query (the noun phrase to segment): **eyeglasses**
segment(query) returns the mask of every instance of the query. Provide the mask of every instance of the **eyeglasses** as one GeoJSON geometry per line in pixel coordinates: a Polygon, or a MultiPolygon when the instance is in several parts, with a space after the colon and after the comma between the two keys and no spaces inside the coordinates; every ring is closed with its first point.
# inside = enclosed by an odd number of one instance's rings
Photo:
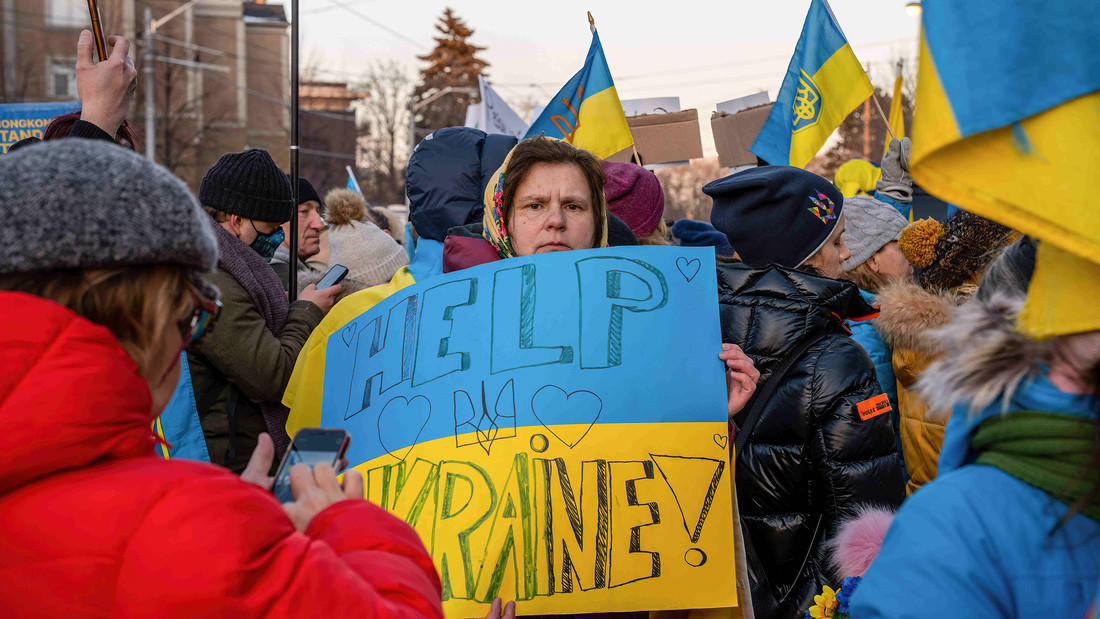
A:
{"type": "Polygon", "coordinates": [[[181,337],[184,342],[184,347],[189,348],[198,343],[205,335],[211,331],[222,307],[219,301],[205,298],[199,294],[194,295],[196,306],[190,317],[180,321],[179,326],[181,337]]]}

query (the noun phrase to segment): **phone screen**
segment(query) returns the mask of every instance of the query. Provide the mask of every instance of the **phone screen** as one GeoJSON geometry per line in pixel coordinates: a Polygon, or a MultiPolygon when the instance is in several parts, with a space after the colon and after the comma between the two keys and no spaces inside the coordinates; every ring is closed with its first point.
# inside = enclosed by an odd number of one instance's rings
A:
{"type": "Polygon", "coordinates": [[[292,502],[294,498],[290,482],[290,469],[298,463],[304,463],[311,467],[323,462],[333,465],[341,458],[346,447],[347,433],[342,430],[328,430],[308,428],[299,431],[290,446],[279,469],[272,491],[280,503],[292,502]]]}
{"type": "Polygon", "coordinates": [[[345,266],[337,264],[332,267],[322,278],[317,285],[318,290],[323,290],[337,284],[342,281],[349,271],[345,266]]]}

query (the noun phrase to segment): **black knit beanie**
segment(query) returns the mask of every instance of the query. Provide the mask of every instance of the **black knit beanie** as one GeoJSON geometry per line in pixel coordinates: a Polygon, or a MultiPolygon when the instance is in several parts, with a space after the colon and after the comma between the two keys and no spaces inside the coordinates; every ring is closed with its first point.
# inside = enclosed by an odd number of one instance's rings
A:
{"type": "MultiPolygon", "coordinates": [[[[298,176],[298,201],[299,205],[312,200],[318,202],[322,207],[325,203],[312,184],[304,177],[298,176]]],[[[288,182],[292,182],[288,173],[287,175],[288,182]]]]}
{"type": "Polygon", "coordinates": [[[639,242],[636,236],[627,224],[621,219],[612,213],[607,211],[608,229],[608,246],[638,246],[639,242]]]}
{"type": "Polygon", "coordinates": [[[703,192],[714,198],[710,222],[726,236],[742,261],[751,266],[765,266],[772,263],[789,268],[798,267],[822,248],[838,224],[843,209],[843,196],[834,185],[822,177],[799,168],[769,165],[750,169],[712,182],[703,187],[703,192]]]}
{"type": "Polygon", "coordinates": [[[296,208],[293,200],[292,189],[286,174],[278,167],[267,151],[260,149],[249,149],[242,152],[224,154],[205,174],[200,185],[199,198],[202,205],[258,221],[280,224],[289,221],[296,208]]]}

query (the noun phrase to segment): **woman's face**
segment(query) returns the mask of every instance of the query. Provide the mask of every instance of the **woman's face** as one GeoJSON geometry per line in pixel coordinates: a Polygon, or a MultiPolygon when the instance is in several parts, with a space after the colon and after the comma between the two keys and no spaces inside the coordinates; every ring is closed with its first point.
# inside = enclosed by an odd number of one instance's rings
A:
{"type": "Polygon", "coordinates": [[[832,234],[821,249],[807,260],[805,264],[815,267],[826,277],[834,279],[840,278],[844,272],[840,264],[852,255],[841,238],[845,228],[845,222],[842,214],[832,234]]]}
{"type": "Polygon", "coordinates": [[[513,249],[518,256],[569,250],[589,249],[593,247],[596,232],[593,199],[589,186],[580,168],[572,164],[558,163],[537,163],[532,166],[526,177],[517,188],[508,219],[505,223],[510,235],[513,249]]]}
{"type": "Polygon", "coordinates": [[[892,241],[875,253],[868,261],[868,265],[876,272],[892,281],[912,280],[913,276],[913,269],[901,251],[897,241],[892,241]]]}

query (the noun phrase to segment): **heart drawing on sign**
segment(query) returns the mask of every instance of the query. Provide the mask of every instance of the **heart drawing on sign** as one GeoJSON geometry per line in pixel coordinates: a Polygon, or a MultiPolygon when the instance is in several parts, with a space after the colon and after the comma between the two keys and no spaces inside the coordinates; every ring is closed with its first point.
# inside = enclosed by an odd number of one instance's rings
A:
{"type": "Polygon", "coordinates": [[[533,414],[548,431],[571,449],[585,437],[600,415],[603,405],[602,400],[593,392],[581,390],[570,393],[554,385],[547,385],[535,392],[531,404],[533,414]]]}
{"type": "Polygon", "coordinates": [[[357,325],[353,323],[349,323],[341,332],[341,338],[346,346],[350,347],[355,335],[357,329],[357,325]]]}
{"type": "Polygon", "coordinates": [[[714,433],[713,438],[714,442],[719,446],[724,449],[726,449],[728,445],[728,435],[721,433],[714,433]]]}
{"type": "Polygon", "coordinates": [[[687,282],[691,282],[693,278],[697,275],[701,267],[701,261],[697,259],[688,260],[683,257],[679,257],[676,261],[677,268],[685,278],[687,282]]]}
{"type": "Polygon", "coordinates": [[[397,459],[403,461],[418,441],[430,418],[432,404],[425,396],[415,396],[411,400],[399,395],[389,401],[383,409],[378,418],[378,436],[380,444],[387,453],[397,459]]]}

